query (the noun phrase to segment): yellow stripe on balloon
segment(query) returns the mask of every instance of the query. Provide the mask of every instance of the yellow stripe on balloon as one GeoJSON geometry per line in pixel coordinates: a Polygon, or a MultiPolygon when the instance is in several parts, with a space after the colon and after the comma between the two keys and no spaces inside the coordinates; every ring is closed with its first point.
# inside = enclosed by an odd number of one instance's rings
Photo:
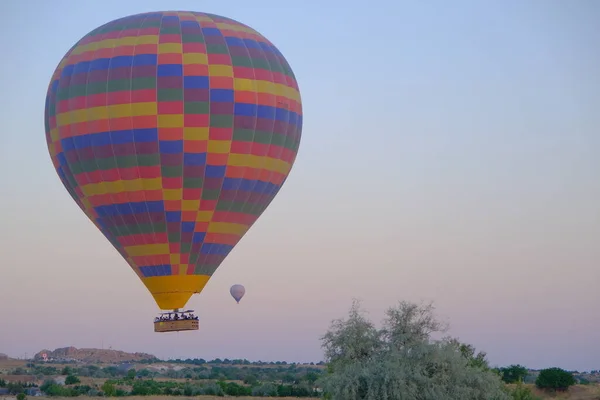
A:
{"type": "Polygon", "coordinates": [[[286,174],[290,171],[291,165],[287,162],[269,157],[244,154],[233,153],[229,155],[227,166],[261,168],[270,171],[286,174]]]}
{"type": "Polygon", "coordinates": [[[80,187],[83,193],[86,197],[107,194],[116,194],[126,192],[132,192],[146,190],[160,190],[162,187],[162,178],[145,178],[147,179],[137,178],[138,179],[126,180],[121,180],[87,184],[80,187]]]}
{"type": "Polygon", "coordinates": [[[88,52],[94,52],[101,49],[107,49],[122,46],[130,46],[152,44],[158,44],[159,40],[159,35],[144,35],[142,36],[131,36],[119,38],[114,38],[97,41],[76,47],[71,54],[76,55],[82,54],[88,52]]]}
{"type": "Polygon", "coordinates": [[[170,253],[168,244],[146,244],[148,245],[143,245],[129,246],[125,247],[125,250],[130,257],[144,256],[159,255],[168,254],[170,253]]]}
{"type": "Polygon", "coordinates": [[[57,126],[65,126],[71,124],[100,120],[111,118],[136,117],[139,116],[149,116],[158,114],[158,107],[156,102],[145,102],[143,103],[119,104],[106,106],[92,107],[85,109],[75,110],[57,114],[56,119],[57,126]]]}
{"type": "Polygon", "coordinates": [[[247,231],[248,227],[247,225],[234,223],[218,222],[211,222],[208,228],[208,232],[212,233],[227,234],[231,234],[242,235],[247,231]]]}

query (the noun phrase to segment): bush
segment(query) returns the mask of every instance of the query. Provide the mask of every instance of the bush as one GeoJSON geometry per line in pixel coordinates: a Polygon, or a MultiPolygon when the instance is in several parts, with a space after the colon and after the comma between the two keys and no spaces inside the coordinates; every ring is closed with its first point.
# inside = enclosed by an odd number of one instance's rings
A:
{"type": "Polygon", "coordinates": [[[277,386],[274,385],[276,384],[270,383],[265,383],[261,385],[254,387],[251,394],[252,396],[267,397],[274,397],[278,395],[277,386]]]}
{"type": "Polygon", "coordinates": [[[111,383],[107,381],[102,385],[101,389],[104,393],[105,396],[110,397],[115,396],[116,394],[116,390],[115,386],[111,383]]]}
{"type": "Polygon", "coordinates": [[[330,329],[322,338],[325,356],[330,368],[329,372],[321,381],[326,397],[335,400],[368,400],[391,399],[416,400],[509,400],[510,396],[498,375],[488,369],[484,353],[475,354],[474,347],[467,345],[461,346],[457,340],[449,338],[435,341],[430,338],[432,333],[445,331],[445,327],[434,318],[432,305],[422,306],[405,302],[387,310],[382,329],[377,329],[365,316],[355,300],[347,320],[334,320],[330,329]]]}
{"type": "Polygon", "coordinates": [[[516,383],[520,381],[523,381],[528,374],[528,370],[526,367],[519,365],[509,365],[511,366],[500,368],[499,370],[500,376],[501,374],[502,380],[506,383],[516,383]]]}
{"type": "Polygon", "coordinates": [[[515,388],[509,391],[510,394],[513,400],[543,400],[539,397],[534,395],[530,388],[527,387],[519,380],[515,388]]]}
{"type": "Polygon", "coordinates": [[[16,397],[17,400],[25,400],[26,398],[26,397],[25,393],[21,393],[23,392],[19,393],[18,393],[16,397]]]}
{"type": "Polygon", "coordinates": [[[224,396],[224,392],[222,388],[218,385],[214,383],[211,383],[203,387],[203,393],[201,393],[205,395],[220,396],[224,396]]]}
{"type": "Polygon", "coordinates": [[[75,384],[80,383],[80,379],[77,377],[73,375],[68,375],[65,379],[65,385],[71,385],[75,384]]]}
{"type": "Polygon", "coordinates": [[[559,391],[565,391],[571,386],[576,384],[574,376],[570,373],[562,369],[557,367],[543,369],[538,376],[535,383],[538,388],[543,389],[547,389],[559,391]]]}
{"type": "Polygon", "coordinates": [[[251,395],[251,388],[244,386],[239,385],[233,382],[227,382],[219,381],[218,384],[222,389],[225,394],[231,396],[242,396],[247,395],[247,396],[251,395]]]}
{"type": "Polygon", "coordinates": [[[243,381],[246,384],[252,386],[256,385],[258,381],[257,377],[254,375],[250,374],[245,377],[243,381]]]}

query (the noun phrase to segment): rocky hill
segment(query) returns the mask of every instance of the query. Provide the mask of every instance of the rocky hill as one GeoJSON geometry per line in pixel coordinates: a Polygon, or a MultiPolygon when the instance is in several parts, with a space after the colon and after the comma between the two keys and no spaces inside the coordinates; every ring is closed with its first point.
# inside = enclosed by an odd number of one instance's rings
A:
{"type": "Polygon", "coordinates": [[[47,350],[43,350],[34,355],[34,360],[39,361],[43,360],[43,354],[46,354],[47,359],[55,361],[72,361],[90,363],[109,363],[132,362],[138,362],[143,360],[156,359],[154,355],[143,353],[130,353],[122,351],[109,349],[82,348],[78,349],[74,347],[57,348],[53,351],[47,350]]]}

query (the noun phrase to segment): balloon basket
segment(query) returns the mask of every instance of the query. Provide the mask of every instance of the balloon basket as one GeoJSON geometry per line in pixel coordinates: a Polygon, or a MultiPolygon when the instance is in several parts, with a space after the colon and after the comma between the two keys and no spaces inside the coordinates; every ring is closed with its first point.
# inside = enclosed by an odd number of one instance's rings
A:
{"type": "Polygon", "coordinates": [[[182,331],[199,330],[199,320],[177,320],[175,321],[160,321],[154,322],[154,332],[173,332],[182,331]]]}
{"type": "Polygon", "coordinates": [[[193,310],[186,310],[184,311],[176,309],[171,312],[162,312],[160,317],[155,318],[154,323],[154,332],[174,332],[195,330],[199,330],[199,322],[198,317],[193,314],[193,310]]]}

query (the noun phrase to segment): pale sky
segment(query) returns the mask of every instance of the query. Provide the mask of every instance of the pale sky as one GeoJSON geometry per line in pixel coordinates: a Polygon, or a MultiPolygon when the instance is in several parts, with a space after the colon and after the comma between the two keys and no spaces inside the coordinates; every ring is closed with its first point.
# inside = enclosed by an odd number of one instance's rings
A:
{"type": "Polygon", "coordinates": [[[400,300],[434,301],[441,317],[451,323],[450,333],[488,353],[492,365],[519,363],[534,368],[600,369],[600,130],[600,3],[593,0],[417,1],[337,1],[271,1],[105,0],[98,2],[23,0],[2,2],[0,106],[0,168],[3,184],[0,199],[0,314],[0,350],[14,357],[63,346],[112,348],[152,353],[162,358],[245,358],[255,360],[317,361],[323,359],[319,340],[332,319],[345,316],[353,297],[359,297],[377,322],[387,307],[400,300]],[[296,164],[277,198],[223,263],[203,291],[187,304],[200,316],[200,332],[154,334],[152,322],[158,308],[138,277],[71,199],[52,167],[45,143],[43,114],[47,84],[60,58],[81,36],[107,21],[134,13],[162,10],[166,6],[174,10],[204,11],[231,17],[258,30],[281,50],[297,75],[304,107],[303,137],[296,164]],[[247,294],[238,306],[228,293],[233,283],[245,284],[247,294]]]}

